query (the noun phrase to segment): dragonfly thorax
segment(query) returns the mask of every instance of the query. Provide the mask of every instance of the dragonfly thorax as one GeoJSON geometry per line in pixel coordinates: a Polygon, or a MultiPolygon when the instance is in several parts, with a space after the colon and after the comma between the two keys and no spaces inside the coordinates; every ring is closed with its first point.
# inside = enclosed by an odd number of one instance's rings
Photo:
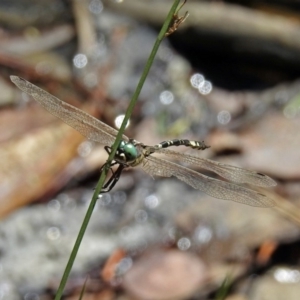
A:
{"type": "Polygon", "coordinates": [[[114,159],[120,163],[124,164],[128,164],[130,165],[137,160],[138,157],[139,159],[140,154],[136,146],[133,142],[121,141],[117,149],[114,159]]]}

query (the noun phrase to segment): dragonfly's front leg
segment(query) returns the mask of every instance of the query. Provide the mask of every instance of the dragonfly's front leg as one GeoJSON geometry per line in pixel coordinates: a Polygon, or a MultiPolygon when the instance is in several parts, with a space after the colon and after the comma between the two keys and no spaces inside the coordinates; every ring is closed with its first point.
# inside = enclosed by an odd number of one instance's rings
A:
{"type": "MultiPolygon", "coordinates": [[[[102,193],[106,193],[110,191],[115,185],[118,181],[122,172],[125,167],[124,165],[120,164],[119,165],[116,171],[114,172],[111,167],[116,164],[118,164],[119,163],[115,162],[110,165],[110,169],[112,173],[112,175],[109,179],[104,185],[101,190],[100,194],[102,193]]],[[[100,171],[101,173],[105,165],[105,164],[101,167],[100,171]]]]}
{"type": "MultiPolygon", "coordinates": [[[[115,161],[110,164],[109,168],[112,173],[112,175],[102,188],[100,193],[106,193],[110,191],[115,185],[118,181],[123,170],[126,166],[116,161],[115,161]],[[119,165],[116,171],[114,172],[112,168],[112,166],[117,165],[115,164],[119,164],[119,165]]],[[[107,146],[105,146],[105,150],[109,155],[111,152],[111,147],[107,146]]],[[[106,164],[104,164],[100,169],[100,174],[102,171],[106,164]]]]}

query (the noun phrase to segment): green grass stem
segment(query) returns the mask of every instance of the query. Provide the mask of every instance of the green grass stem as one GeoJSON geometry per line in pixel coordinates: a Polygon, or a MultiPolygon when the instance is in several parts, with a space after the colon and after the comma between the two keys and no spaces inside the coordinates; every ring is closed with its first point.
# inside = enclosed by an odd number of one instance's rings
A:
{"type": "Polygon", "coordinates": [[[139,82],[130,102],[125,115],[124,119],[116,137],[116,139],[112,147],[112,150],[104,167],[94,193],[81,227],[70,256],[63,275],[58,289],[54,300],[60,300],[62,296],[67,280],[69,276],[77,254],[82,240],[87,227],[91,217],[100,192],[103,186],[112,161],[118,146],[121,140],[122,135],[125,129],[127,123],[132,113],[134,107],[137,101],[142,88],[151,67],[160,45],[163,40],[178,6],[180,0],[175,0],[170,10],[166,19],[158,36],[148,59],[145,67],[139,82]]]}

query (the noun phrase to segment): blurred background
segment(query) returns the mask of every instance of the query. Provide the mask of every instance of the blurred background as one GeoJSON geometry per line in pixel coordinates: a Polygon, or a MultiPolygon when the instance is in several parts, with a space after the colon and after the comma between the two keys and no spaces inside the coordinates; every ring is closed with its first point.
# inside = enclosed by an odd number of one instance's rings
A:
{"type": "MultiPolygon", "coordinates": [[[[163,41],[125,134],[150,146],[175,137],[203,141],[211,148],[201,151],[177,148],[176,150],[267,174],[277,181],[277,187],[258,190],[277,202],[275,208],[259,208],[212,198],[174,178],[153,178],[137,168],[127,170],[111,192],[100,196],[65,290],[65,299],[78,299],[86,278],[85,299],[274,299],[299,299],[300,289],[300,200],[300,80],[300,2],[285,0],[211,1],[189,0],[177,14],[182,17],[187,10],[190,15],[177,31],[163,41]]],[[[88,112],[116,129],[133,93],[157,35],[173,1],[143,0],[84,0],[78,1],[41,0],[5,1],[0,1],[0,106],[0,218],[0,300],[40,300],[53,299],[100,174],[99,169],[108,157],[102,145],[90,142],[73,129],[59,121],[11,83],[9,75],[20,76],[63,100],[88,112]]],[[[205,174],[217,178],[214,174],[195,168],[205,174]]]]}

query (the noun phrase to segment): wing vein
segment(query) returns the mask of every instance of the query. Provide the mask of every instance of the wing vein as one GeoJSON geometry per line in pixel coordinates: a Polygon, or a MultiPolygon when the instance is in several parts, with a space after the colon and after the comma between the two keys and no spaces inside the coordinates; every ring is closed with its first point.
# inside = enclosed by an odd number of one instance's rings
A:
{"type": "Polygon", "coordinates": [[[224,178],[237,183],[247,183],[258,186],[264,187],[275,186],[276,182],[268,176],[257,172],[221,163],[208,159],[198,157],[186,154],[182,154],[178,152],[172,150],[166,149],[161,149],[156,152],[162,153],[179,161],[193,165],[197,165],[198,166],[211,171],[219,175],[224,178]]]}
{"type": "Polygon", "coordinates": [[[200,190],[211,196],[221,199],[234,201],[236,202],[258,207],[270,207],[275,205],[273,200],[262,194],[253,190],[231,183],[211,178],[202,174],[166,160],[150,156],[145,158],[141,166],[144,170],[144,171],[153,176],[169,177],[174,176],[196,189],[200,190]]]}
{"type": "MultiPolygon", "coordinates": [[[[19,77],[15,76],[11,76],[11,79],[21,90],[30,95],[46,109],[47,111],[78,131],[83,135],[89,139],[109,146],[114,142],[117,131],[108,125],[104,123],[85,112],[65,102],[50,94],[42,89],[19,77]]],[[[124,141],[129,139],[123,134],[124,141]]]]}

